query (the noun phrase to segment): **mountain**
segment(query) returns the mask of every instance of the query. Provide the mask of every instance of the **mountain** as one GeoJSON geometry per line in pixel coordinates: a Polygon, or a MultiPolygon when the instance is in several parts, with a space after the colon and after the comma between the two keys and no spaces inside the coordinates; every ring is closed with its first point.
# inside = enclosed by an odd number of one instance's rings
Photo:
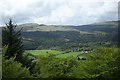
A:
{"type": "Polygon", "coordinates": [[[100,32],[113,33],[117,32],[118,30],[118,21],[111,21],[107,22],[95,23],[94,24],[84,25],[80,26],[82,25],[78,26],[76,26],[73,28],[83,31],[92,32],[96,32],[96,31],[100,32]]]}
{"type": "Polygon", "coordinates": [[[78,30],[71,27],[64,25],[48,25],[42,24],[30,23],[26,23],[28,24],[24,24],[18,25],[18,29],[23,28],[22,31],[32,32],[35,31],[76,31],[78,30]]]}
{"type": "Polygon", "coordinates": [[[85,25],[80,25],[76,26],[70,25],[48,25],[42,24],[30,23],[18,25],[18,29],[19,29],[23,27],[22,31],[27,32],[42,31],[76,31],[86,33],[90,32],[88,33],[93,32],[102,32],[106,33],[107,31],[107,33],[116,32],[118,29],[117,30],[118,26],[118,21],[110,21],[108,22],[103,22],[91,24],[85,25]]]}
{"type": "Polygon", "coordinates": [[[40,25],[36,23],[27,23],[25,24],[21,24],[18,26],[23,27],[28,27],[35,26],[36,27],[40,25]]]}

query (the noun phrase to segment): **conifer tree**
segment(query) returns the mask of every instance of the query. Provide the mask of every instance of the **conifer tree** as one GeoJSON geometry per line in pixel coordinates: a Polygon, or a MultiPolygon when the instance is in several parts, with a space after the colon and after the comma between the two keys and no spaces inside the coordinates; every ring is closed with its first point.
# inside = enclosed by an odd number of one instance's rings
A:
{"type": "Polygon", "coordinates": [[[19,61],[21,56],[24,51],[23,46],[21,35],[21,30],[18,30],[17,32],[16,27],[18,25],[14,25],[11,19],[10,19],[8,24],[6,24],[6,28],[5,26],[2,31],[3,31],[2,36],[2,46],[8,45],[8,48],[5,54],[6,59],[10,59],[12,57],[16,56],[16,59],[15,60],[19,61]]]}

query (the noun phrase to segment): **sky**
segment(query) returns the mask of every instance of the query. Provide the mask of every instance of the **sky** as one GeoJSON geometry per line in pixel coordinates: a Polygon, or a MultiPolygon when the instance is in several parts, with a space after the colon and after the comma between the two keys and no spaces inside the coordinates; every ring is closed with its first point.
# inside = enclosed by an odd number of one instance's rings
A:
{"type": "Polygon", "coordinates": [[[0,25],[3,25],[8,22],[9,18],[11,18],[14,22],[14,23],[18,24],[29,23],[48,24],[57,25],[82,25],[94,23],[108,21],[118,20],[118,4],[119,0],[0,0],[0,16],[1,22],[0,20],[0,25]]]}

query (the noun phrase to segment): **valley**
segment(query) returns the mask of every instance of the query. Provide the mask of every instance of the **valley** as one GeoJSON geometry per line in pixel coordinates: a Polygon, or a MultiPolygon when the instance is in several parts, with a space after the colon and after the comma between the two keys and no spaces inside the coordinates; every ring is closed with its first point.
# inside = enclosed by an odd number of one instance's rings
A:
{"type": "Polygon", "coordinates": [[[4,59],[7,57],[2,56],[3,62],[3,76],[6,77],[10,77],[15,75],[18,77],[20,76],[34,78],[42,78],[40,79],[47,78],[66,78],[81,79],[90,80],[88,79],[93,79],[97,80],[103,78],[103,79],[110,78],[118,78],[119,74],[119,64],[116,63],[120,61],[120,56],[118,50],[119,52],[118,37],[119,37],[118,32],[118,21],[109,21],[111,22],[106,22],[90,24],[86,25],[50,25],[31,23],[18,25],[15,30],[15,31],[19,31],[19,29],[21,33],[14,37],[6,37],[10,35],[5,36],[3,35],[7,34],[4,32],[7,31],[4,26],[2,29],[3,33],[2,35],[3,36],[3,40],[2,38],[3,43],[9,42],[12,46],[6,45],[3,46],[3,50],[2,52],[4,56],[7,51],[10,51],[6,48],[12,49],[14,51],[18,50],[19,52],[20,50],[23,52],[19,59],[19,62],[15,61],[16,56],[9,59],[10,60],[4,59]],[[17,43],[12,42],[13,40],[16,42],[16,37],[21,40],[17,42],[21,44],[17,48],[17,43]],[[22,35],[19,38],[18,35],[22,35]],[[14,66],[16,70],[13,69],[14,66]],[[14,43],[15,46],[13,46],[14,43]]]}

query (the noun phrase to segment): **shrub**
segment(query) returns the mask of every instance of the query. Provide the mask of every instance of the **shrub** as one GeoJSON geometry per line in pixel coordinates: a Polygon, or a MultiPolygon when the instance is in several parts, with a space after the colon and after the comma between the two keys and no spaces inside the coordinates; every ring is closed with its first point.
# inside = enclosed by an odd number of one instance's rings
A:
{"type": "Polygon", "coordinates": [[[8,46],[4,46],[2,50],[2,55],[3,53],[2,60],[2,78],[26,78],[30,77],[29,70],[27,68],[23,67],[22,66],[21,68],[22,64],[17,62],[18,61],[14,61],[15,57],[14,59],[13,57],[8,60],[7,58],[6,60],[4,56],[6,52],[8,46]]]}
{"type": "Polygon", "coordinates": [[[40,71],[36,73],[38,73],[37,76],[37,77],[48,78],[68,78],[71,77],[69,78],[74,77],[72,74],[72,67],[77,66],[77,60],[73,58],[63,59],[61,59],[53,57],[43,57],[45,58],[42,57],[38,59],[36,65],[36,71],[40,71]]]}
{"type": "Polygon", "coordinates": [[[2,71],[2,77],[5,78],[26,78],[30,77],[29,70],[27,68],[23,67],[22,66],[21,68],[22,64],[15,61],[14,62],[14,58],[9,58],[11,59],[7,60],[3,57],[2,62],[3,60],[2,68],[3,66],[2,71]]]}
{"type": "Polygon", "coordinates": [[[92,53],[94,54],[90,54],[87,56],[87,60],[83,61],[79,61],[79,65],[81,66],[78,66],[78,67],[74,69],[74,74],[75,74],[77,78],[89,78],[100,79],[104,79],[102,78],[107,79],[105,78],[110,79],[118,79],[120,75],[119,73],[120,71],[120,60],[119,49],[115,47],[107,48],[103,47],[101,48],[95,49],[97,50],[92,53]]]}

